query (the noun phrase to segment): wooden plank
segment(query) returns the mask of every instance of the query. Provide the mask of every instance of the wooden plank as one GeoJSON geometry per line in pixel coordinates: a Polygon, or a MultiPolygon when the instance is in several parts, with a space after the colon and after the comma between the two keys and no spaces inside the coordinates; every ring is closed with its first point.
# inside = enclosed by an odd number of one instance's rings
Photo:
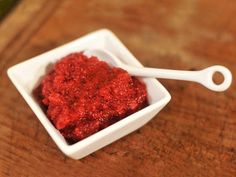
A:
{"type": "MultiPolygon", "coordinates": [[[[0,66],[3,67],[7,61],[10,61],[20,50],[24,46],[27,41],[40,27],[47,19],[57,6],[60,1],[48,1],[44,0],[37,2],[28,0],[24,0],[18,4],[16,8],[12,13],[7,16],[5,20],[1,23],[0,28],[0,32],[1,36],[0,41],[0,56],[5,59],[0,61],[0,66]]],[[[1,72],[3,70],[1,67],[1,72]]]]}

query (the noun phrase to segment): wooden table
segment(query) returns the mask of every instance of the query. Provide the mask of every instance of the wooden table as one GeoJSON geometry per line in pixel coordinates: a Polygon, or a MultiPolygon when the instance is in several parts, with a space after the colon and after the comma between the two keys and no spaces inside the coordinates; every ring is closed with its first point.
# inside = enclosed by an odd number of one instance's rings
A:
{"type": "Polygon", "coordinates": [[[22,0],[0,24],[0,128],[0,176],[22,177],[75,176],[83,177],[87,176],[140,177],[144,176],[153,177],[193,177],[197,176],[222,177],[231,177],[236,176],[236,86],[235,81],[227,92],[219,93],[212,92],[197,84],[186,82],[166,80],[160,80],[173,96],[171,102],[151,121],[141,129],[90,155],[83,159],[77,161],[66,157],[61,153],[25,102],[9,80],[6,73],[8,67],[61,45],[89,32],[105,27],[113,31],[145,66],[154,67],[191,70],[199,69],[216,64],[226,65],[236,77],[236,1],[230,0],[206,0],[202,1],[190,0],[174,1],[148,0],[130,0],[111,1],[103,0],[98,1],[56,0],[42,0],[38,1],[22,0]]]}

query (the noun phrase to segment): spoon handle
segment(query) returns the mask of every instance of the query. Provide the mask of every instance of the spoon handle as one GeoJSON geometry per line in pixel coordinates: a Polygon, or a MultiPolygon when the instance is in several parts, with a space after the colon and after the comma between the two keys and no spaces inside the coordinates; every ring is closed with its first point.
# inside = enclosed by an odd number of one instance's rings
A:
{"type": "Polygon", "coordinates": [[[220,92],[226,90],[230,85],[232,81],[232,75],[231,73],[226,67],[218,65],[213,66],[197,71],[190,71],[176,70],[166,69],[146,68],[140,68],[134,67],[127,65],[122,65],[122,68],[126,70],[132,75],[136,76],[149,77],[168,79],[180,80],[191,81],[199,83],[211,90],[220,92]],[[224,81],[220,84],[215,84],[213,80],[213,76],[215,72],[218,72],[222,74],[224,78],[224,81]]]}

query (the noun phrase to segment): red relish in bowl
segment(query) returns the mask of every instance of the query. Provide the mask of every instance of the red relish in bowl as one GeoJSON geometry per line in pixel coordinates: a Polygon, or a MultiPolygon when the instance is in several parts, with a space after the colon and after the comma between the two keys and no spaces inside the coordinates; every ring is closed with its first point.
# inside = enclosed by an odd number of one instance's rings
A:
{"type": "Polygon", "coordinates": [[[38,91],[41,103],[46,107],[46,113],[48,117],[54,125],[61,133],[69,143],[74,143],[87,137],[141,109],[148,105],[146,85],[136,78],[131,76],[124,69],[109,66],[106,62],[100,61],[95,57],[88,57],[80,53],[71,53],[57,62],[49,73],[43,77],[38,91]]]}

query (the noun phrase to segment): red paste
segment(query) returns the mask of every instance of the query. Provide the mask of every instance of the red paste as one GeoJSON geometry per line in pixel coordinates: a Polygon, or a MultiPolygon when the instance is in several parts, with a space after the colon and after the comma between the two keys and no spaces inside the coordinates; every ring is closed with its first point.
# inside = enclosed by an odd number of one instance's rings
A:
{"type": "Polygon", "coordinates": [[[52,71],[43,78],[40,89],[41,102],[46,106],[46,114],[55,126],[69,142],[76,142],[112,124],[137,111],[146,106],[147,106],[147,93],[145,85],[136,78],[130,76],[124,69],[109,66],[106,62],[100,61],[95,57],[91,57],[89,58],[81,53],[73,53],[63,58],[58,62],[55,65],[52,71]]]}

